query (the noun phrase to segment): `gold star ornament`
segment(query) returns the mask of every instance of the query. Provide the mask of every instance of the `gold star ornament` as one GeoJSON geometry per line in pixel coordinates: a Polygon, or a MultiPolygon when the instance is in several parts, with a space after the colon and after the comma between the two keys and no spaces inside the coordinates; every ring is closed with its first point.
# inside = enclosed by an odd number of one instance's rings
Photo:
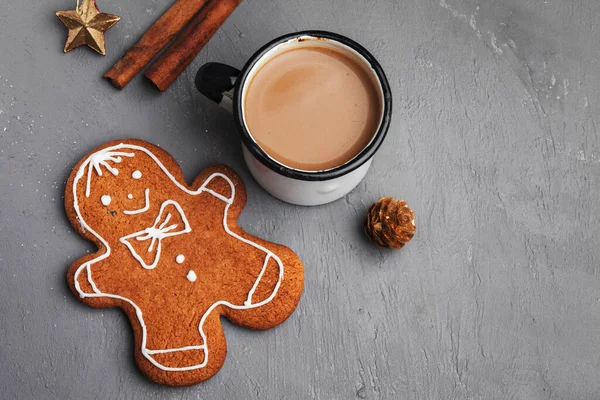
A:
{"type": "Polygon", "coordinates": [[[95,0],[82,0],[80,5],[77,1],[77,10],[57,11],[56,15],[68,29],[68,36],[65,44],[64,51],[66,53],[82,45],[86,45],[104,56],[106,54],[105,47],[104,32],[116,24],[121,18],[117,15],[102,13],[98,10],[95,0]]]}

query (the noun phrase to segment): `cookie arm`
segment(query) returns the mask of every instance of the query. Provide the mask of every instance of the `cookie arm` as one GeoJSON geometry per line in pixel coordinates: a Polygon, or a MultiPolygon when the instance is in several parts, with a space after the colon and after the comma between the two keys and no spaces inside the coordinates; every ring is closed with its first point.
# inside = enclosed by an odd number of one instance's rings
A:
{"type": "Polygon", "coordinates": [[[120,298],[126,298],[129,293],[122,293],[112,284],[112,280],[105,279],[109,270],[114,273],[113,265],[102,256],[89,258],[85,257],[72,264],[68,274],[68,282],[74,294],[82,301],[91,306],[101,308],[115,306],[120,298]]]}
{"type": "Polygon", "coordinates": [[[75,290],[77,295],[82,298],[94,296],[101,294],[94,281],[92,277],[90,266],[90,262],[85,262],[78,267],[75,271],[73,277],[73,287],[75,290]]]}

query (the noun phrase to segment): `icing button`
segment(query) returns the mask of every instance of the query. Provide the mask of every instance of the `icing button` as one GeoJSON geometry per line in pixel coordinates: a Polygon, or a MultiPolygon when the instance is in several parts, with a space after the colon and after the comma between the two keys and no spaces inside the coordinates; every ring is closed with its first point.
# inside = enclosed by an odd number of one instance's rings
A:
{"type": "Polygon", "coordinates": [[[186,278],[191,282],[195,282],[197,280],[197,276],[195,272],[192,270],[190,270],[187,275],[186,278]]]}

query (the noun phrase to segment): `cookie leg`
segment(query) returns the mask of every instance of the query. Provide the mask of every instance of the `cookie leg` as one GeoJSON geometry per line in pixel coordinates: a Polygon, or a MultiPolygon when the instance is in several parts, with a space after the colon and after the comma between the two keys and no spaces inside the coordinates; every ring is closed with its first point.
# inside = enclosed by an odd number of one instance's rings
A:
{"type": "Polygon", "coordinates": [[[249,293],[244,305],[248,307],[258,307],[267,303],[273,299],[280,285],[284,275],[284,265],[276,255],[266,254],[262,269],[249,293]]]}
{"type": "MultiPolygon", "coordinates": [[[[204,315],[198,329],[198,333],[202,338],[204,345],[178,349],[156,350],[144,350],[136,352],[136,358],[141,371],[156,382],[173,386],[183,386],[195,384],[208,379],[216,374],[220,370],[224,363],[226,355],[226,341],[220,319],[220,314],[223,310],[218,305],[204,315]]],[[[141,338],[136,334],[136,345],[141,344],[141,338]]]]}
{"type": "Polygon", "coordinates": [[[184,348],[168,349],[160,349],[156,350],[148,349],[143,349],[142,352],[151,363],[157,368],[170,371],[180,371],[191,370],[205,366],[207,362],[205,345],[199,346],[189,346],[184,348]]]}
{"type": "Polygon", "coordinates": [[[228,308],[224,314],[235,324],[258,330],[270,329],[282,323],[293,313],[300,299],[303,288],[303,267],[297,256],[289,257],[287,253],[279,251],[283,255],[282,259],[275,255],[267,255],[265,266],[258,277],[253,288],[249,293],[243,309],[228,308]]]}

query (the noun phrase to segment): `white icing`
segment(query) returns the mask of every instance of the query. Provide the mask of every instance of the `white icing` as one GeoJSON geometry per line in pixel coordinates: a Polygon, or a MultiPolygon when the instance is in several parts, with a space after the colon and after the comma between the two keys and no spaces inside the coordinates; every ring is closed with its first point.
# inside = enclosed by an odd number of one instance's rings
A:
{"type": "Polygon", "coordinates": [[[195,282],[197,280],[197,276],[195,272],[192,270],[190,270],[186,276],[187,279],[191,282],[195,282]]]}
{"type": "Polygon", "coordinates": [[[104,206],[108,206],[111,202],[111,196],[107,195],[103,195],[102,197],[101,195],[101,202],[103,205],[104,206]]]}
{"type": "Polygon", "coordinates": [[[133,215],[137,214],[142,213],[148,210],[150,206],[150,198],[149,200],[150,189],[148,188],[146,189],[145,190],[145,203],[144,207],[136,210],[123,210],[124,214],[129,215],[133,215]]]}
{"type": "Polygon", "coordinates": [[[182,254],[180,254],[176,256],[176,261],[178,264],[182,264],[185,260],[185,256],[182,254]]]}
{"type": "Polygon", "coordinates": [[[107,148],[97,152],[90,156],[79,169],[83,174],[85,167],[89,164],[86,186],[86,191],[85,196],[90,197],[90,188],[92,175],[92,171],[95,170],[98,176],[103,176],[102,167],[103,166],[116,177],[118,174],[118,170],[107,163],[110,162],[118,163],[122,162],[122,156],[127,157],[133,157],[135,153],[129,153],[114,151],[110,151],[117,148],[114,145],[113,147],[107,148]]]}
{"type": "Polygon", "coordinates": [[[128,194],[127,197],[129,199],[133,199],[133,195],[132,194],[128,194]]]}
{"type": "Polygon", "coordinates": [[[145,229],[125,236],[120,238],[120,242],[126,245],[136,260],[146,269],[154,269],[158,263],[160,258],[163,239],[168,237],[175,236],[191,232],[191,228],[180,205],[176,201],[170,200],[166,200],[161,206],[159,214],[156,218],[153,226],[145,229]],[[148,265],[135,249],[130,240],[135,238],[138,241],[142,241],[151,240],[147,250],[149,253],[153,253],[155,244],[157,243],[155,256],[152,264],[148,265]],[[170,212],[163,218],[164,211],[167,205],[174,205],[179,214],[184,226],[176,230],[179,224],[167,225],[171,218],[170,212]]]}
{"type": "Polygon", "coordinates": [[[247,298],[247,300],[243,303],[247,306],[253,305],[252,304],[252,297],[259,284],[261,279],[262,279],[263,275],[267,268],[269,259],[270,259],[271,255],[269,253],[265,258],[265,260],[262,268],[260,273],[253,286],[249,292],[247,298]]]}
{"type": "Polygon", "coordinates": [[[132,178],[135,179],[139,179],[143,176],[142,175],[141,171],[137,170],[132,173],[132,178]]]}
{"type": "Polygon", "coordinates": [[[91,274],[90,265],[88,264],[86,268],[87,275],[88,281],[92,287],[95,293],[101,293],[97,287],[95,283],[92,279],[91,274]]]}
{"type": "MultiPolygon", "coordinates": [[[[76,174],[73,185],[74,208],[81,225],[101,242],[106,251],[97,257],[82,264],[76,271],[74,275],[74,285],[81,298],[92,297],[105,297],[118,299],[128,303],[134,308],[142,330],[141,354],[159,369],[167,371],[187,371],[202,368],[207,365],[209,357],[209,351],[206,345],[206,335],[203,329],[203,325],[210,314],[214,309],[222,305],[237,310],[243,310],[257,308],[271,302],[276,295],[283,279],[284,269],[282,261],[271,251],[256,243],[242,237],[230,230],[227,224],[228,211],[235,197],[235,187],[229,177],[221,173],[215,173],[208,178],[199,189],[193,191],[178,182],[154,154],[144,147],[123,143],[101,150],[86,159],[79,168],[76,174]],[[133,158],[134,153],[109,153],[113,150],[126,149],[141,151],[151,157],[176,186],[185,193],[192,195],[197,195],[206,192],[227,203],[223,216],[223,228],[231,236],[266,253],[266,258],[274,258],[279,268],[279,277],[274,289],[268,298],[254,304],[249,304],[250,300],[246,300],[244,305],[235,305],[223,300],[213,303],[202,317],[198,329],[203,341],[203,345],[190,346],[168,349],[146,349],[147,330],[141,309],[130,299],[118,295],[104,293],[99,290],[93,282],[91,275],[90,266],[109,257],[111,253],[111,248],[107,241],[103,238],[88,225],[83,218],[79,208],[77,193],[78,183],[85,173],[85,168],[89,167],[86,191],[86,196],[89,196],[89,188],[92,168],[96,168],[94,161],[99,154],[117,154],[133,158]],[[201,364],[178,368],[165,366],[157,362],[151,355],[190,350],[202,350],[205,355],[204,360],[201,364]],[[227,198],[205,187],[214,177],[220,177],[228,182],[231,190],[231,197],[227,198]],[[85,267],[88,281],[95,293],[87,293],[83,292],[78,280],[79,275],[85,267]]],[[[265,263],[257,281],[259,281],[268,262],[265,263]]],[[[119,162],[115,160],[110,161],[119,162]]]]}

